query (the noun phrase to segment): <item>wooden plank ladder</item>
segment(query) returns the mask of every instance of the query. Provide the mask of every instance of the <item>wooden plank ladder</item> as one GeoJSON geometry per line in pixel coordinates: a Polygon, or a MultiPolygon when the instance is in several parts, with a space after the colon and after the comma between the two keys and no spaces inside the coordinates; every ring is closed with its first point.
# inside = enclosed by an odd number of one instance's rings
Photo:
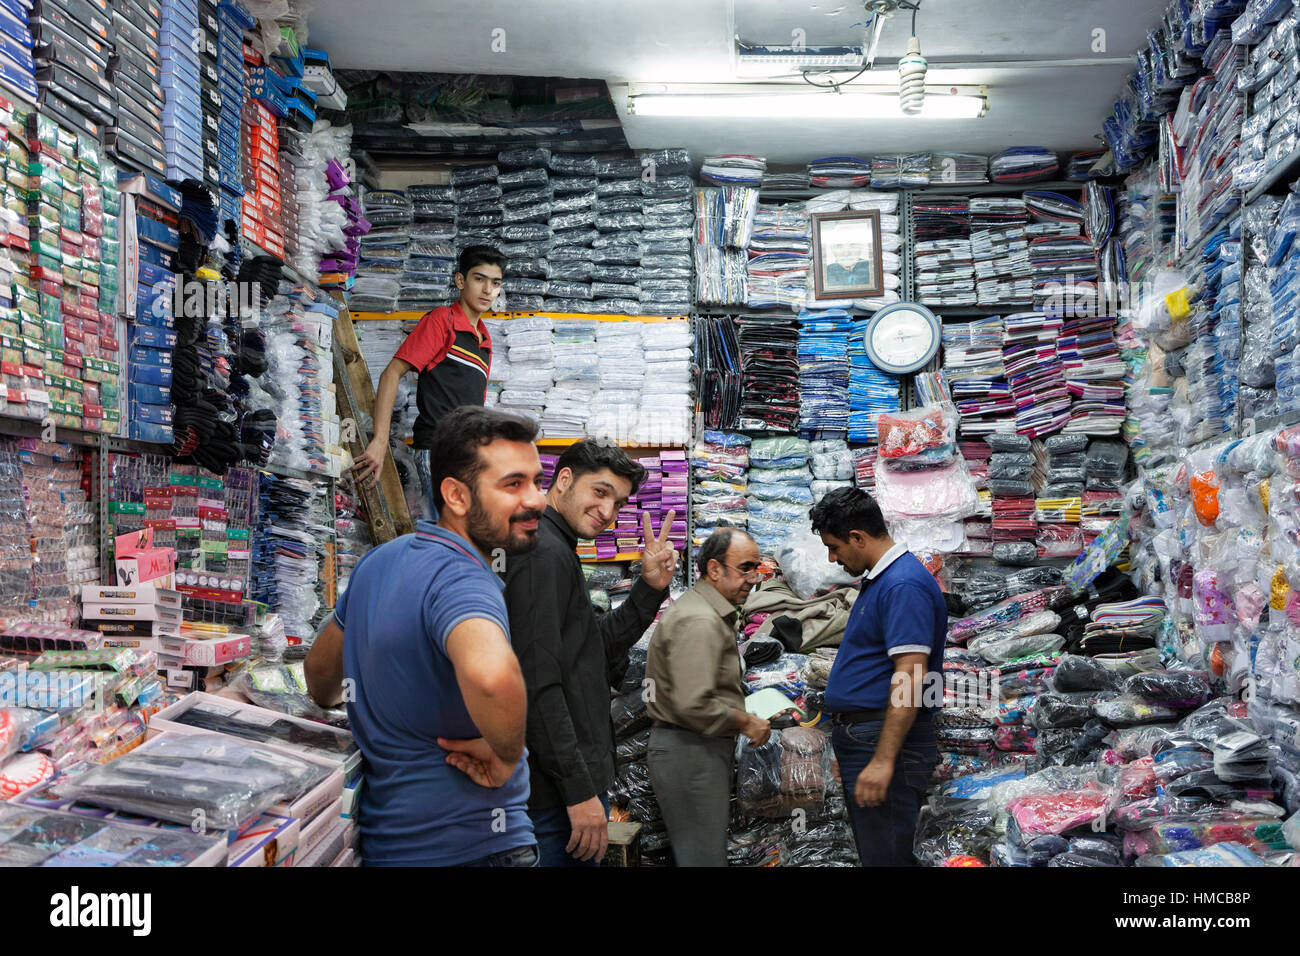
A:
{"type": "MultiPolygon", "coordinates": [[[[362,426],[367,417],[373,423],[375,396],[368,367],[362,355],[351,316],[346,306],[342,304],[333,325],[333,350],[334,380],[339,386],[337,395],[340,417],[345,424],[341,438],[354,460],[363,454],[369,442],[369,432],[362,426]],[[349,419],[354,427],[345,427],[349,419]]],[[[364,488],[357,486],[358,493],[365,507],[375,545],[414,531],[414,525],[390,450],[386,449],[378,483],[364,488]]]]}

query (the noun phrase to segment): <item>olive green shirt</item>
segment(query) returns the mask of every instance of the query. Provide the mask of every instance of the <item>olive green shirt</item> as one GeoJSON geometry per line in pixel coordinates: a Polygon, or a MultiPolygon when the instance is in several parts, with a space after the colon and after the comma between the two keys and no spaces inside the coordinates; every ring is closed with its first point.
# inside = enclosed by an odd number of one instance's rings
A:
{"type": "Polygon", "coordinates": [[[732,710],[745,710],[742,665],[737,646],[738,609],[706,581],[699,581],[665,612],[649,643],[646,674],[652,696],[646,705],[651,718],[710,736],[732,736],[736,732],[730,728],[732,710]]]}

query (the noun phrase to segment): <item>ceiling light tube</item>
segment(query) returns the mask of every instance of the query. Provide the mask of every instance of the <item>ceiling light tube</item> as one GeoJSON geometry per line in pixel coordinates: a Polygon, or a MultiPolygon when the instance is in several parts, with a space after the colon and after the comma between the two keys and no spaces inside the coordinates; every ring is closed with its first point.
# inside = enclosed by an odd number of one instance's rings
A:
{"type": "Polygon", "coordinates": [[[829,119],[974,119],[983,117],[988,111],[988,98],[983,95],[966,95],[927,91],[921,111],[910,115],[903,112],[897,92],[857,92],[845,90],[841,92],[648,93],[635,94],[628,97],[628,112],[635,116],[829,119]]]}

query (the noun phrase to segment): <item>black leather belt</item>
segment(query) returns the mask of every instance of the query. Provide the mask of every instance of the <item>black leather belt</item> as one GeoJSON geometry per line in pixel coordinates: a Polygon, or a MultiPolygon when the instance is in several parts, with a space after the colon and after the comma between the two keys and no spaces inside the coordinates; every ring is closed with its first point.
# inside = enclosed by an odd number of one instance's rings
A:
{"type": "Polygon", "coordinates": [[[830,719],[833,724],[840,726],[848,726],[863,722],[884,720],[888,707],[871,710],[856,711],[831,714],[830,719]]]}
{"type": "Polygon", "coordinates": [[[656,719],[652,721],[652,728],[678,730],[685,730],[686,728],[667,722],[656,719]]]}

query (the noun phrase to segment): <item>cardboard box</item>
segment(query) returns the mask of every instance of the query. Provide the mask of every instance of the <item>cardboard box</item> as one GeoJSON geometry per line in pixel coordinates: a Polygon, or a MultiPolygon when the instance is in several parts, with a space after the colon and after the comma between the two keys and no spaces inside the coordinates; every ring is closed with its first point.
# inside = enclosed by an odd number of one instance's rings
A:
{"type": "Polygon", "coordinates": [[[251,640],[248,635],[233,634],[209,639],[199,639],[188,636],[165,636],[161,638],[164,651],[181,657],[186,665],[203,666],[211,666],[222,664],[248,656],[251,652],[251,640]]]}
{"type": "Polygon", "coordinates": [[[303,826],[300,837],[299,846],[299,860],[318,849],[324,838],[341,824],[348,824],[341,818],[342,796],[336,801],[324,810],[309,824],[303,826]]]}
{"type": "Polygon", "coordinates": [[[179,629],[183,623],[182,610],[148,604],[113,603],[92,602],[83,604],[81,614],[83,621],[116,621],[157,623],[166,627],[179,629]]]}
{"type": "Polygon", "coordinates": [[[170,548],[154,548],[153,543],[153,529],[149,528],[140,531],[117,536],[113,542],[118,586],[129,587],[153,581],[168,589],[174,588],[175,550],[170,548]]]}
{"type": "Polygon", "coordinates": [[[110,635],[106,634],[103,643],[104,647],[119,648],[126,648],[140,652],[152,652],[156,654],[162,649],[160,638],[154,637],[130,637],[118,635],[110,635]]]}
{"type": "Polygon", "coordinates": [[[233,867],[288,867],[294,865],[295,856],[299,849],[301,827],[299,819],[266,812],[228,846],[228,866],[233,867]]]}
{"type": "Polygon", "coordinates": [[[150,605],[177,610],[181,610],[181,594],[176,591],[163,588],[154,583],[149,583],[127,588],[89,584],[82,585],[81,598],[83,603],[125,604],[150,605]]]}
{"type": "Polygon", "coordinates": [[[639,843],[642,824],[633,822],[610,822],[608,826],[609,844],[601,866],[611,867],[636,867],[640,865],[640,850],[639,843]]]}

